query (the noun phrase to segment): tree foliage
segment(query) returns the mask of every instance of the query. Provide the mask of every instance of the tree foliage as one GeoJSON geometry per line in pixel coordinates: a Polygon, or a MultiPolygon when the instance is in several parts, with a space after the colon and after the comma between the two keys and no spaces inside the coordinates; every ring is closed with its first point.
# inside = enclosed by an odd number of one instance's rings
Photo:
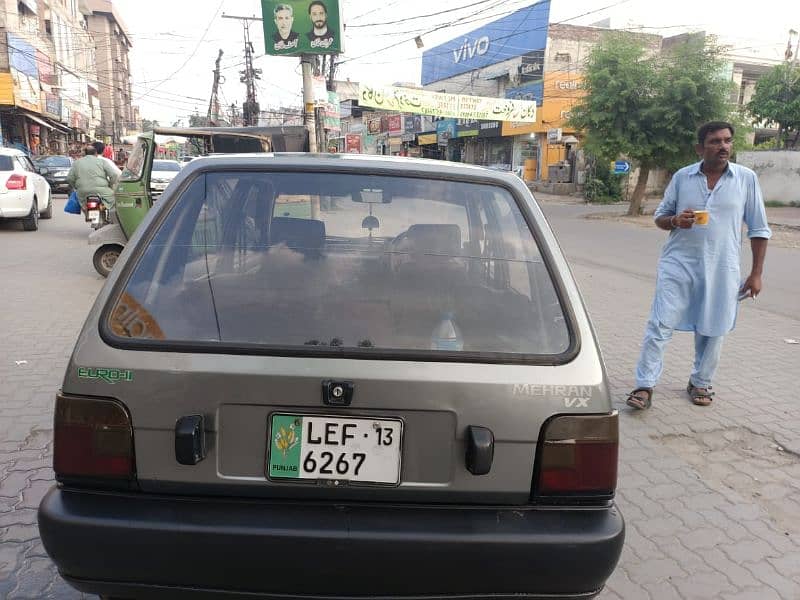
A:
{"type": "Polygon", "coordinates": [[[776,66],[760,78],[756,84],[755,92],[747,107],[756,122],[765,122],[771,125],[777,125],[779,129],[779,138],[787,147],[791,145],[796,146],[800,132],[800,65],[789,63],[785,63],[776,66]]]}
{"type": "Polygon", "coordinates": [[[143,118],[142,121],[142,128],[143,132],[152,131],[156,127],[161,126],[157,120],[151,120],[143,118]]]}
{"type": "Polygon", "coordinates": [[[673,170],[693,160],[696,129],[704,122],[726,118],[729,112],[726,102],[731,84],[722,77],[721,48],[700,36],[690,36],[660,53],[647,48],[640,38],[628,34],[610,33],[594,48],[589,58],[585,74],[586,95],[571,113],[570,124],[585,134],[586,148],[595,155],[609,161],[621,157],[632,159],[640,169],[640,175],[632,196],[629,214],[639,214],[650,170],[659,167],[673,170]]]}
{"type": "Polygon", "coordinates": [[[210,125],[209,121],[206,116],[197,113],[189,115],[189,127],[206,127],[210,125]]]}

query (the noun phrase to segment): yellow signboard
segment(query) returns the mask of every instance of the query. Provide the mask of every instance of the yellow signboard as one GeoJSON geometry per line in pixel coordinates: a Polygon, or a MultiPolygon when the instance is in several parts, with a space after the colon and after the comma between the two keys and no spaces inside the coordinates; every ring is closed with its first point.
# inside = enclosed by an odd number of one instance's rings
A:
{"type": "Polygon", "coordinates": [[[566,124],[571,110],[584,95],[583,80],[580,74],[572,72],[557,71],[545,74],[542,106],[537,112],[537,119],[535,123],[512,122],[503,124],[502,131],[503,136],[528,134],[533,133],[544,133],[551,129],[562,128],[566,131],[572,131],[566,124]]]}
{"type": "Polygon", "coordinates": [[[515,121],[532,123],[536,122],[536,102],[528,101],[434,92],[418,89],[379,85],[375,86],[359,84],[359,105],[372,107],[385,110],[435,116],[474,120],[515,121]]]}
{"type": "Polygon", "coordinates": [[[11,73],[0,72],[0,104],[5,105],[14,105],[14,82],[11,73]]]}

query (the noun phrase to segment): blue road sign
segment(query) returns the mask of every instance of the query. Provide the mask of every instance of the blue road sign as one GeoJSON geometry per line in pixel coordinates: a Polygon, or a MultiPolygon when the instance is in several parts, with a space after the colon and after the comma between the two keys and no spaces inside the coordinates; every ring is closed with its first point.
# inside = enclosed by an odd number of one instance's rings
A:
{"type": "Polygon", "coordinates": [[[631,169],[631,165],[629,162],[622,160],[618,160],[613,163],[613,170],[614,174],[625,174],[629,173],[631,169]]]}

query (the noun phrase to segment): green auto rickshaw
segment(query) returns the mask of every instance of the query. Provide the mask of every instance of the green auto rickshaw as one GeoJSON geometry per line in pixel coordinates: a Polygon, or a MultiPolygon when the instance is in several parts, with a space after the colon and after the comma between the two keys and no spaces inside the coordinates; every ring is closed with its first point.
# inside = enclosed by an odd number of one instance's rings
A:
{"type": "Polygon", "coordinates": [[[154,188],[151,176],[154,159],[159,158],[159,146],[156,136],[166,136],[185,139],[182,145],[185,154],[181,158],[206,156],[212,154],[278,152],[308,152],[308,139],[306,127],[300,126],[281,127],[255,127],[157,128],[139,135],[117,183],[109,217],[110,223],[90,233],[88,244],[98,246],[93,256],[93,264],[98,273],[105,277],[110,273],[125,245],[159,196],[162,190],[154,188]]]}

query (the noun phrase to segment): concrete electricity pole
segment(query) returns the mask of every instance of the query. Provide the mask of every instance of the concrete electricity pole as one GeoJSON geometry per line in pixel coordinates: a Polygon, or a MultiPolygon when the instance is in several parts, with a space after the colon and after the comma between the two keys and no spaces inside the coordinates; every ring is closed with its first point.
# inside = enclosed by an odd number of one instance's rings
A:
{"type": "Polygon", "coordinates": [[[301,56],[301,62],[303,85],[303,95],[304,111],[303,109],[304,124],[308,133],[309,147],[309,151],[313,153],[318,152],[316,127],[315,108],[315,104],[313,94],[312,63],[314,60],[314,55],[305,54],[301,56]]]}
{"type": "Polygon", "coordinates": [[[220,64],[223,54],[223,50],[220,49],[215,65],[213,85],[207,116],[207,124],[216,126],[219,125],[219,117],[220,109],[218,95],[218,89],[221,77],[220,74],[220,64]]]}

